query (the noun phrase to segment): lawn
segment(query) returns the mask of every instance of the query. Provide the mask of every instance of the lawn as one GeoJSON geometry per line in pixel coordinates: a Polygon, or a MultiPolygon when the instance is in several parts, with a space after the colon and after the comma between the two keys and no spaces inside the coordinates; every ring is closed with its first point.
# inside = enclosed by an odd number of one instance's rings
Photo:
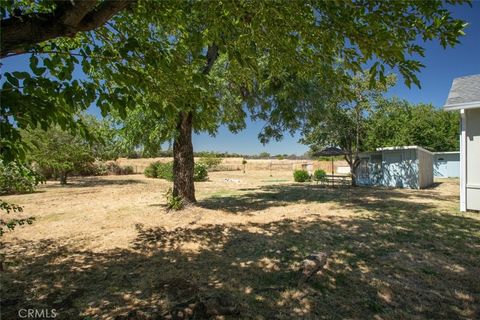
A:
{"type": "Polygon", "coordinates": [[[213,172],[209,181],[196,184],[198,205],[179,212],[167,212],[163,195],[169,186],[167,182],[136,175],[77,179],[65,188],[50,182],[33,194],[2,197],[6,201],[24,205],[26,214],[37,216],[35,223],[4,235],[2,249],[8,262],[1,278],[2,319],[15,319],[20,308],[55,308],[59,319],[174,319],[215,317],[230,319],[476,319],[480,318],[480,214],[458,212],[458,180],[442,180],[428,190],[398,190],[374,188],[326,188],[291,182],[291,172],[275,172],[271,178],[268,172],[213,172]],[[308,254],[319,251],[327,253],[327,264],[319,274],[304,282],[300,281],[299,264],[308,254]]]}

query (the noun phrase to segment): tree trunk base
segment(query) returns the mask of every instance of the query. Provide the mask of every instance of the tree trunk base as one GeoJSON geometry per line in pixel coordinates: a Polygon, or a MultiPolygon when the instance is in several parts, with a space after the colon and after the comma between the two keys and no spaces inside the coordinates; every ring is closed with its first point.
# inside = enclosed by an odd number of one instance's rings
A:
{"type": "Polygon", "coordinates": [[[174,140],[173,149],[174,160],[173,164],[174,178],[173,196],[182,198],[184,205],[191,205],[196,203],[194,184],[193,175],[194,177],[194,162],[192,138],[192,129],[193,115],[190,111],[189,113],[181,113],[179,119],[176,130],[177,130],[177,135],[174,140]]]}

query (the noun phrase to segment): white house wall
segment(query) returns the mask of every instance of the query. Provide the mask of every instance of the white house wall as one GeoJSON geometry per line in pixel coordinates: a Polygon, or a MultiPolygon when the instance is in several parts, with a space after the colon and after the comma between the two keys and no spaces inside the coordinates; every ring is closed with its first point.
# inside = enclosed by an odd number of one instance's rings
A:
{"type": "Polygon", "coordinates": [[[480,210],[480,108],[465,110],[466,132],[466,140],[465,144],[466,152],[466,209],[475,210],[480,210]]]}

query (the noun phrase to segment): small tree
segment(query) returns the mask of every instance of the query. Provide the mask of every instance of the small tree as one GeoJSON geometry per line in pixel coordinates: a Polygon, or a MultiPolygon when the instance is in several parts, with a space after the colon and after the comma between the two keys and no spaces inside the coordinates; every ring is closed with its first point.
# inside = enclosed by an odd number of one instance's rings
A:
{"type": "Polygon", "coordinates": [[[329,146],[337,146],[346,152],[345,159],[349,165],[352,177],[352,185],[356,187],[356,172],[360,162],[359,153],[362,149],[365,143],[366,137],[366,128],[369,115],[375,109],[378,102],[384,92],[395,83],[395,76],[386,76],[385,83],[372,81],[371,75],[366,72],[355,75],[352,80],[347,91],[328,97],[323,106],[320,107],[322,113],[312,114],[307,121],[303,131],[304,137],[301,141],[306,144],[308,144],[313,152],[318,151],[329,146]]]}
{"type": "Polygon", "coordinates": [[[247,161],[248,160],[244,159],[242,160],[243,170],[244,175],[245,173],[245,172],[247,161]]]}
{"type": "Polygon", "coordinates": [[[89,144],[81,138],[64,131],[57,127],[44,131],[38,128],[29,132],[25,132],[26,139],[31,145],[31,151],[28,156],[29,160],[35,163],[40,169],[40,171],[52,173],[54,177],[59,179],[61,184],[66,184],[68,175],[80,171],[87,166],[92,165],[95,160],[89,144]]]}

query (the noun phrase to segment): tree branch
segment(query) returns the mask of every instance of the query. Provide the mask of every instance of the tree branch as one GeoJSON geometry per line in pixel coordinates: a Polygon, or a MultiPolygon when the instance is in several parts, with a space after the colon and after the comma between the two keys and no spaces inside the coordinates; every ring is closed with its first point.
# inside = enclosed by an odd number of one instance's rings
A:
{"type": "Polygon", "coordinates": [[[25,51],[18,53],[9,54],[8,56],[3,59],[8,58],[23,54],[56,54],[65,55],[76,56],[85,58],[92,58],[105,59],[112,60],[113,57],[108,57],[101,55],[85,55],[68,51],[64,51],[44,50],[41,50],[37,51],[25,51]]]}
{"type": "Polygon", "coordinates": [[[54,12],[31,15],[12,16],[1,21],[1,27],[2,33],[0,45],[0,57],[4,57],[11,53],[22,53],[32,46],[42,42],[60,37],[71,37],[78,33],[93,30],[103,25],[117,13],[125,9],[134,0],[122,0],[110,1],[86,0],[71,2],[56,0],[57,6],[54,12]]]}
{"type": "Polygon", "coordinates": [[[202,72],[205,75],[207,75],[210,71],[212,68],[214,63],[218,57],[218,46],[214,44],[213,44],[208,47],[208,48],[206,56],[207,60],[206,66],[204,68],[202,72]]]}

